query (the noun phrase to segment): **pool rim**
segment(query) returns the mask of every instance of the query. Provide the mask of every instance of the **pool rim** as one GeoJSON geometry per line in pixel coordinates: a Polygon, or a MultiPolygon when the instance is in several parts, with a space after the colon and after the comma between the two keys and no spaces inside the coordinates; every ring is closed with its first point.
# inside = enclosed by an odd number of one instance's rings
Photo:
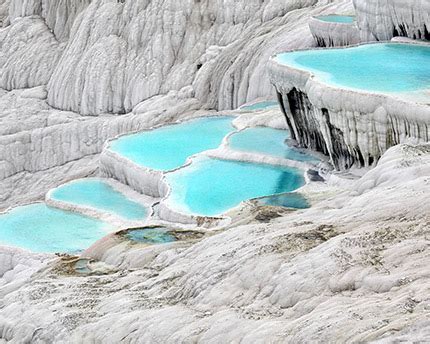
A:
{"type": "MultiPolygon", "coordinates": [[[[420,105],[426,105],[426,104],[403,99],[395,96],[397,95],[414,93],[420,91],[391,92],[386,93],[355,88],[351,88],[341,85],[334,85],[324,81],[312,71],[295,66],[288,65],[276,60],[279,55],[288,54],[298,52],[332,50],[338,50],[358,48],[368,46],[388,44],[393,45],[411,45],[424,46],[430,50],[430,42],[414,41],[395,41],[388,41],[368,42],[355,44],[346,46],[332,47],[314,47],[310,49],[302,48],[304,49],[295,49],[273,54],[271,56],[269,60],[269,68],[274,65],[289,70],[308,75],[309,79],[315,82],[317,82],[328,88],[335,90],[339,90],[368,95],[387,97],[393,98],[397,100],[420,105]]],[[[426,90],[430,91],[430,87],[428,89],[418,89],[422,91],[426,90]]],[[[430,97],[429,102],[430,104],[430,97]]]]}

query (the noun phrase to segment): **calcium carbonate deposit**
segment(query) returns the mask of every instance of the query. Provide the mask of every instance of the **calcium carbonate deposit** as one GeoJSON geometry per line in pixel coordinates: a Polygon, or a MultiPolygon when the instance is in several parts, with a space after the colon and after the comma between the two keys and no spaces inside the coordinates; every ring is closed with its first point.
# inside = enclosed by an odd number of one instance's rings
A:
{"type": "Polygon", "coordinates": [[[399,0],[0,0],[0,343],[430,343],[430,202],[430,47],[430,1],[399,0]]]}

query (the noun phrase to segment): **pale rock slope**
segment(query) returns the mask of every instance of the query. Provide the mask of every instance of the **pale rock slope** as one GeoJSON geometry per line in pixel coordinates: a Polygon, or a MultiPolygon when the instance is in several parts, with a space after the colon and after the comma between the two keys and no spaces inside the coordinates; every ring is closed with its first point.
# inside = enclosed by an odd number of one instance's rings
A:
{"type": "MultiPolygon", "coordinates": [[[[152,96],[195,84],[194,90],[203,102],[220,109],[233,108],[245,102],[270,93],[270,86],[265,69],[265,63],[270,54],[280,50],[309,46],[313,44],[307,28],[308,16],[319,13],[329,1],[308,0],[234,1],[188,1],[184,2],[153,0],[122,1],[88,0],[73,1],[47,0],[11,0],[9,18],[12,25],[5,30],[12,30],[22,17],[37,16],[46,23],[47,29],[45,34],[52,33],[58,41],[65,42],[64,51],[58,64],[52,58],[52,53],[38,54],[38,58],[50,64],[50,68],[38,81],[43,84],[49,77],[48,92],[48,102],[54,107],[86,114],[96,115],[106,112],[128,112],[140,102],[152,96]],[[295,33],[296,28],[300,30],[301,34],[295,33]]],[[[4,80],[0,86],[5,87],[15,83],[11,80],[4,80]]],[[[352,8],[349,1],[335,1],[343,4],[344,8],[352,8]]],[[[35,40],[44,40],[41,33],[33,36],[35,40]]]]}
{"type": "Polygon", "coordinates": [[[0,337],[13,343],[26,339],[36,342],[155,342],[172,343],[197,341],[212,343],[239,341],[246,343],[273,342],[301,343],[318,342],[392,342],[403,339],[425,342],[429,340],[430,277],[428,272],[430,207],[422,198],[430,193],[430,145],[400,145],[387,151],[377,166],[358,180],[345,183],[339,189],[338,177],[333,176],[328,184],[303,190],[315,203],[311,209],[295,212],[279,217],[258,217],[250,223],[231,227],[195,242],[155,246],[151,248],[130,247],[121,242],[106,250],[106,246],[94,247],[87,252],[112,267],[112,273],[104,276],[77,277],[62,270],[60,263],[49,261],[49,257],[29,255],[8,263],[15,250],[2,250],[4,272],[1,282],[4,297],[0,314],[0,337]],[[18,286],[11,284],[18,270],[26,283],[18,286]],[[43,266],[39,272],[32,275],[34,269],[43,266]]]}

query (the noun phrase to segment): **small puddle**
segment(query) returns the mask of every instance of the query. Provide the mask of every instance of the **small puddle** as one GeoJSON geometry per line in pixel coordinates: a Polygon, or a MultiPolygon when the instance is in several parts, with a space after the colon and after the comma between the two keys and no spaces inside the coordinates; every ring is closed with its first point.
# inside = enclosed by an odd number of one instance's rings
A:
{"type": "Polygon", "coordinates": [[[298,193],[283,193],[285,194],[274,195],[260,198],[255,200],[257,204],[261,205],[281,207],[297,209],[306,209],[310,207],[310,204],[305,197],[298,193]]]}
{"type": "Polygon", "coordinates": [[[148,228],[136,229],[128,230],[125,234],[125,238],[133,242],[139,243],[152,244],[161,244],[173,242],[178,240],[165,228],[161,227],[156,227],[152,228],[148,228]]]}
{"type": "Polygon", "coordinates": [[[170,243],[178,241],[193,240],[202,238],[205,234],[204,232],[191,230],[174,229],[166,227],[160,226],[151,227],[135,228],[128,229],[118,232],[117,234],[125,239],[134,243],[140,243],[152,245],[170,243]]]}

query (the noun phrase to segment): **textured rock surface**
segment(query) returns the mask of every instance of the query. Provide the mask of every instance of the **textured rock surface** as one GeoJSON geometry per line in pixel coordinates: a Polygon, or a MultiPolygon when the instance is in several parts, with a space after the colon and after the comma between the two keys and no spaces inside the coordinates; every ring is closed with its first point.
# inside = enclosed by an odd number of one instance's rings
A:
{"type": "Polygon", "coordinates": [[[16,18],[32,16],[38,16],[42,17],[48,27],[59,41],[64,41],[68,39],[71,29],[78,14],[84,10],[91,2],[91,0],[10,0],[9,11],[9,21],[14,21],[16,18]]]}
{"type": "Polygon", "coordinates": [[[47,84],[53,72],[53,68],[56,64],[61,54],[61,48],[57,41],[46,25],[44,21],[36,17],[18,18],[12,25],[0,31],[0,87],[9,90],[20,88],[28,88],[47,84]]]}
{"type": "MultiPolygon", "coordinates": [[[[254,223],[233,228],[198,241],[146,248],[119,243],[106,249],[93,247],[94,255],[120,270],[105,276],[80,277],[69,273],[58,263],[30,277],[31,273],[42,264],[43,258],[22,256],[13,266],[27,260],[20,273],[28,282],[15,287],[6,276],[1,279],[4,295],[0,312],[0,334],[7,340],[18,342],[26,338],[44,342],[130,341],[171,343],[193,341],[214,342],[239,340],[253,343],[263,341],[303,343],[313,341],[365,342],[376,340],[391,342],[398,338],[424,342],[428,341],[430,279],[428,275],[429,243],[427,239],[430,208],[421,198],[430,193],[430,146],[403,146],[389,149],[376,168],[357,181],[345,183],[343,191],[336,188],[337,182],[333,176],[332,187],[308,190],[307,196],[314,199],[331,195],[331,199],[314,205],[311,209],[272,219],[270,223],[254,223]]],[[[2,250],[4,262],[15,252],[2,250]]]]}
{"type": "Polygon", "coordinates": [[[378,41],[389,40],[395,36],[403,36],[415,39],[430,39],[430,2],[426,1],[383,0],[353,0],[356,11],[358,24],[360,28],[363,41],[380,40],[378,41]]]}
{"type": "MultiPolygon", "coordinates": [[[[63,109],[72,110],[87,114],[98,114],[102,112],[128,112],[139,102],[152,96],[192,84],[194,76],[199,68],[206,61],[200,61],[203,55],[208,59],[211,54],[205,54],[207,49],[212,46],[225,47],[237,41],[243,42],[240,46],[263,34],[263,32],[251,33],[259,25],[267,26],[265,33],[269,28],[274,29],[277,25],[273,23],[279,14],[273,10],[282,10],[281,15],[298,8],[316,3],[312,0],[295,2],[282,6],[273,1],[260,6],[260,1],[230,2],[227,10],[217,2],[191,2],[179,4],[175,1],[141,1],[113,2],[94,1],[78,19],[63,57],[48,86],[50,104],[63,109]],[[64,96],[72,93],[71,97],[64,96]]],[[[229,54],[230,59],[238,59],[240,54],[238,47],[229,54]]],[[[228,104],[220,104],[220,107],[231,107],[239,104],[220,99],[228,104]]]]}
{"type": "MultiPolygon", "coordinates": [[[[256,1],[231,1],[227,4],[210,1],[178,3],[172,0],[107,1],[35,0],[12,0],[9,18],[13,24],[5,29],[7,33],[24,17],[36,15],[33,20],[43,20],[46,25],[45,31],[33,35],[33,39],[46,41],[45,35],[53,35],[61,42],[60,46],[64,51],[58,64],[52,59],[53,53],[45,49],[36,56],[28,53],[28,58],[37,58],[50,66],[37,85],[48,82],[48,102],[56,108],[94,115],[108,112],[121,113],[128,112],[141,101],[153,96],[192,85],[192,90],[206,106],[222,109],[235,108],[245,102],[271,93],[271,87],[267,79],[266,65],[268,58],[272,53],[290,48],[302,48],[313,44],[308,34],[307,21],[312,14],[318,15],[323,10],[351,8],[350,2],[345,0],[334,5],[309,7],[313,5],[324,5],[327,1],[309,0],[286,1],[275,0],[264,2],[256,1]]],[[[14,74],[8,73],[2,87],[16,83],[14,74]]]]}

